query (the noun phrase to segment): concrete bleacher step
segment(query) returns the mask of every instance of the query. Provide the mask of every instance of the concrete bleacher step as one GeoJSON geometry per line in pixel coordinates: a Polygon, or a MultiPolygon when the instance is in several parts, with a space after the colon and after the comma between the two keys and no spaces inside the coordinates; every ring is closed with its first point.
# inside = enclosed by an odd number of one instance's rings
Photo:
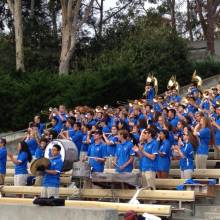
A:
{"type": "Polygon", "coordinates": [[[218,212],[205,212],[204,214],[204,218],[208,220],[220,220],[220,213],[218,212]]]}
{"type": "Polygon", "coordinates": [[[207,219],[205,216],[206,215],[207,217],[207,214],[204,213],[218,213],[219,220],[220,220],[220,206],[218,205],[196,205],[195,208],[195,216],[198,217],[204,218],[207,219]]]}
{"type": "Polygon", "coordinates": [[[205,218],[190,216],[192,217],[187,217],[181,216],[183,217],[172,217],[172,220],[207,220],[205,218]]]}

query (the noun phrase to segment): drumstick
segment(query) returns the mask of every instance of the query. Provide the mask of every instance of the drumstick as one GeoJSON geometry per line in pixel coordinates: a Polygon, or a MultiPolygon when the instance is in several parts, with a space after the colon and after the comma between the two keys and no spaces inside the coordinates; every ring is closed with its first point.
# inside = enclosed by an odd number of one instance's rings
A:
{"type": "Polygon", "coordinates": [[[113,162],[114,166],[116,166],[117,168],[121,168],[120,167],[117,163],[113,162]]]}
{"type": "Polygon", "coordinates": [[[97,159],[97,157],[89,156],[87,157],[90,159],[97,159]]]}

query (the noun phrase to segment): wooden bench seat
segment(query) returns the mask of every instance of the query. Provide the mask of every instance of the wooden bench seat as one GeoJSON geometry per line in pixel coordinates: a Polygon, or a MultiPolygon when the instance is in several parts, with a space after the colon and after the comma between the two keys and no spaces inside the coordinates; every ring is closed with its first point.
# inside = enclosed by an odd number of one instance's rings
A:
{"type": "MultiPolygon", "coordinates": [[[[216,179],[220,178],[220,169],[195,169],[193,173],[193,177],[196,178],[218,178],[216,179]]],[[[170,169],[170,171],[169,176],[174,177],[180,177],[180,170],[178,169],[170,169]]],[[[113,169],[105,169],[104,172],[107,173],[115,173],[115,170],[113,169]]],[[[136,173],[141,172],[137,169],[133,169],[134,170],[132,172],[136,173]]]]}
{"type": "MultiPolygon", "coordinates": [[[[35,195],[39,195],[41,193],[42,187],[34,186],[1,186],[0,188],[0,192],[6,194],[12,195],[17,194],[22,194],[35,195]]],[[[77,189],[70,188],[60,187],[59,194],[62,196],[78,196],[79,194],[79,190],[77,189]]]]}
{"type": "MultiPolygon", "coordinates": [[[[220,160],[207,160],[207,167],[208,169],[212,169],[215,168],[217,162],[219,162],[220,164],[220,160]]],[[[171,169],[178,168],[179,168],[179,160],[172,160],[171,163],[171,169]]],[[[194,164],[195,166],[195,161],[194,164]]]]}
{"type": "MultiPolygon", "coordinates": [[[[14,176],[15,172],[16,171],[12,168],[7,168],[6,171],[6,175],[9,176],[14,176]]],[[[68,176],[72,175],[72,170],[67,172],[61,173],[61,176],[68,176]]],[[[31,173],[29,169],[28,170],[29,175],[31,173]]]]}
{"type": "MultiPolygon", "coordinates": [[[[191,190],[195,191],[195,194],[196,198],[201,197],[205,197],[212,198],[216,196],[216,190],[218,190],[218,185],[208,185],[208,180],[206,179],[195,179],[201,184],[185,184],[186,188],[186,190],[191,190]]],[[[187,180],[185,179],[156,179],[155,182],[156,188],[159,189],[175,189],[178,185],[182,185],[187,180]]]]}
{"type": "MultiPolygon", "coordinates": [[[[77,201],[70,200],[66,200],[65,202],[65,206],[71,207],[96,208],[110,208],[115,209],[120,213],[124,213],[130,210],[132,210],[135,212],[142,214],[146,212],[147,213],[163,217],[170,217],[171,215],[171,206],[169,205],[159,205],[139,204],[135,205],[126,203],[120,203],[104,202],[84,201],[77,200],[77,201]]],[[[33,199],[21,198],[0,198],[0,204],[26,204],[30,204],[30,206],[33,202],[33,199]]]]}
{"type": "MultiPolygon", "coordinates": [[[[62,186],[66,186],[70,184],[71,184],[71,177],[65,176],[67,177],[61,177],[60,179],[60,183],[62,186]]],[[[14,177],[12,176],[6,176],[5,179],[5,185],[13,185],[14,183],[14,177]]]]}
{"type": "MultiPolygon", "coordinates": [[[[137,197],[138,200],[148,200],[169,201],[188,201],[190,202],[195,201],[195,192],[193,191],[186,191],[166,190],[141,190],[137,197]]],[[[84,198],[110,198],[115,197],[113,198],[127,199],[131,199],[134,195],[136,192],[136,190],[131,190],[127,189],[123,190],[117,189],[82,189],[80,192],[80,196],[84,198]]]]}
{"type": "MultiPolygon", "coordinates": [[[[195,169],[193,173],[193,177],[196,178],[218,178],[219,180],[220,176],[220,169],[195,169]]],[[[170,169],[170,171],[169,176],[176,177],[180,177],[180,170],[178,169],[170,169]]]]}

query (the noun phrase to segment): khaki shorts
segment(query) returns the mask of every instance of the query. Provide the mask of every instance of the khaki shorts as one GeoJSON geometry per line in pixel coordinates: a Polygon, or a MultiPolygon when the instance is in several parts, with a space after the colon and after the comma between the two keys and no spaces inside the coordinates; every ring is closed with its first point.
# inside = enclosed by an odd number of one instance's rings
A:
{"type": "Polygon", "coordinates": [[[23,186],[27,185],[27,182],[28,174],[17,174],[19,175],[14,175],[14,186],[23,186]]]}
{"type": "Polygon", "coordinates": [[[214,148],[214,159],[217,159],[215,160],[220,159],[220,145],[215,145],[214,148]]]}
{"type": "Polygon", "coordinates": [[[59,198],[59,188],[57,187],[43,187],[41,193],[41,197],[46,198],[50,198],[52,196],[55,198],[59,198]]]}
{"type": "Polygon", "coordinates": [[[207,161],[208,155],[204,155],[196,154],[195,157],[195,161],[196,169],[206,169],[207,167],[207,161]]]}
{"type": "Polygon", "coordinates": [[[191,179],[192,178],[193,170],[189,169],[181,171],[181,179],[191,179]]]}
{"type": "Polygon", "coordinates": [[[34,185],[37,186],[42,186],[42,184],[43,176],[36,176],[35,183],[34,185]]]}
{"type": "Polygon", "coordinates": [[[4,185],[5,175],[6,174],[0,174],[0,185],[4,185]]]}
{"type": "Polygon", "coordinates": [[[142,172],[142,187],[150,188],[155,190],[156,189],[155,185],[155,181],[156,173],[152,171],[145,171],[147,172],[142,172]]]}

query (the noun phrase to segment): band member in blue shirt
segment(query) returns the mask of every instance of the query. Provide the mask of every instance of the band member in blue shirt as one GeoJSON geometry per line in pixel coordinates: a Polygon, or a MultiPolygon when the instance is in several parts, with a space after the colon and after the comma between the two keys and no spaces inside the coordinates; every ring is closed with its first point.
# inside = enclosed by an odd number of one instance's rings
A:
{"type": "Polygon", "coordinates": [[[206,169],[207,157],[208,159],[209,144],[211,140],[211,129],[209,128],[210,124],[209,118],[203,117],[200,119],[200,123],[196,125],[193,134],[199,138],[199,145],[197,149],[197,152],[195,157],[196,169],[206,169]]]}
{"type": "Polygon", "coordinates": [[[38,130],[38,135],[41,137],[43,134],[45,128],[45,124],[43,123],[41,123],[41,119],[39,115],[36,115],[34,118],[34,123],[38,130]]]}
{"type": "Polygon", "coordinates": [[[178,121],[179,120],[177,116],[176,115],[176,110],[174,109],[169,109],[168,114],[168,122],[171,124],[173,128],[176,128],[178,121]]]}
{"type": "Polygon", "coordinates": [[[104,166],[106,158],[106,146],[102,141],[102,131],[100,130],[98,130],[94,132],[94,143],[89,146],[88,150],[87,155],[84,159],[84,161],[89,159],[89,163],[91,167],[92,172],[103,172],[104,170],[104,166]]]}
{"type": "Polygon", "coordinates": [[[27,163],[30,162],[31,162],[32,158],[31,152],[29,150],[28,146],[26,142],[23,141],[18,144],[18,154],[17,159],[15,159],[12,153],[8,153],[8,155],[11,160],[15,165],[14,186],[25,186],[27,183],[28,172],[27,167],[27,163]]]}
{"type": "Polygon", "coordinates": [[[107,134],[103,133],[103,137],[106,144],[107,153],[106,157],[107,155],[106,165],[105,163],[105,168],[113,168],[112,166],[112,162],[114,159],[116,150],[116,146],[118,142],[118,138],[117,133],[118,131],[117,126],[112,126],[111,132],[112,132],[111,134],[107,136],[107,134]]]}
{"type": "Polygon", "coordinates": [[[183,142],[181,136],[178,141],[178,145],[174,145],[173,148],[174,151],[178,157],[180,157],[179,163],[181,175],[182,180],[183,179],[188,179],[192,178],[193,168],[194,168],[193,161],[194,154],[193,151],[193,147],[189,140],[189,132],[184,132],[183,137],[183,142]]]}
{"type": "Polygon", "coordinates": [[[215,144],[214,155],[214,159],[220,159],[220,105],[216,105],[216,110],[215,108],[216,115],[216,119],[212,118],[211,119],[212,125],[214,126],[215,136],[215,144]]]}
{"type": "Polygon", "coordinates": [[[47,145],[47,139],[45,138],[41,138],[40,141],[39,145],[36,150],[35,153],[35,158],[38,159],[45,157],[44,156],[45,149],[47,145]]]}
{"type": "Polygon", "coordinates": [[[156,132],[152,129],[147,129],[143,130],[140,137],[140,141],[139,148],[135,145],[133,149],[135,151],[140,159],[140,164],[139,166],[142,173],[142,185],[145,187],[152,188],[150,189],[155,189],[156,166],[155,160],[158,153],[158,142],[154,139],[156,132]]]}
{"type": "Polygon", "coordinates": [[[147,103],[153,104],[153,100],[155,95],[155,93],[154,89],[150,83],[149,83],[145,86],[145,90],[146,98],[147,103]]]}
{"type": "Polygon", "coordinates": [[[161,130],[159,134],[160,143],[158,151],[157,168],[157,174],[158,178],[168,178],[168,176],[170,168],[170,164],[171,150],[171,146],[169,140],[168,141],[169,136],[169,132],[166,130],[161,130]]]}
{"type": "Polygon", "coordinates": [[[7,139],[1,138],[0,141],[0,185],[4,185],[4,181],[6,172],[6,167],[7,155],[6,140],[7,139]]]}
{"type": "Polygon", "coordinates": [[[116,170],[116,172],[122,173],[125,172],[132,172],[133,168],[133,164],[134,158],[135,153],[132,148],[133,148],[133,144],[132,142],[128,140],[129,136],[129,134],[127,130],[120,130],[119,133],[119,144],[117,144],[116,149],[115,161],[113,161],[113,165],[115,166],[116,170]]]}
{"type": "Polygon", "coordinates": [[[213,98],[212,102],[214,107],[215,107],[219,104],[216,103],[220,101],[220,94],[218,93],[218,89],[215,87],[213,87],[212,90],[213,94],[213,98]]]}
{"type": "Polygon", "coordinates": [[[80,159],[81,161],[84,157],[85,155],[86,157],[88,149],[90,142],[89,140],[89,143],[87,139],[88,133],[91,129],[91,126],[87,125],[84,125],[83,123],[82,127],[82,131],[83,135],[81,147],[80,154],[80,159]]]}
{"type": "Polygon", "coordinates": [[[78,152],[78,159],[80,155],[81,146],[82,144],[83,134],[81,130],[81,123],[77,122],[75,123],[74,124],[74,128],[73,126],[74,130],[74,134],[71,138],[71,139],[75,144],[77,146],[78,152]]]}
{"type": "Polygon", "coordinates": [[[41,170],[44,171],[43,182],[43,189],[42,187],[41,197],[46,197],[48,198],[52,196],[56,198],[60,197],[59,196],[60,177],[60,176],[63,166],[63,161],[62,161],[60,152],[61,148],[58,144],[54,144],[51,150],[51,157],[49,158],[50,162],[50,164],[49,168],[44,170],[45,169],[41,170]]]}

